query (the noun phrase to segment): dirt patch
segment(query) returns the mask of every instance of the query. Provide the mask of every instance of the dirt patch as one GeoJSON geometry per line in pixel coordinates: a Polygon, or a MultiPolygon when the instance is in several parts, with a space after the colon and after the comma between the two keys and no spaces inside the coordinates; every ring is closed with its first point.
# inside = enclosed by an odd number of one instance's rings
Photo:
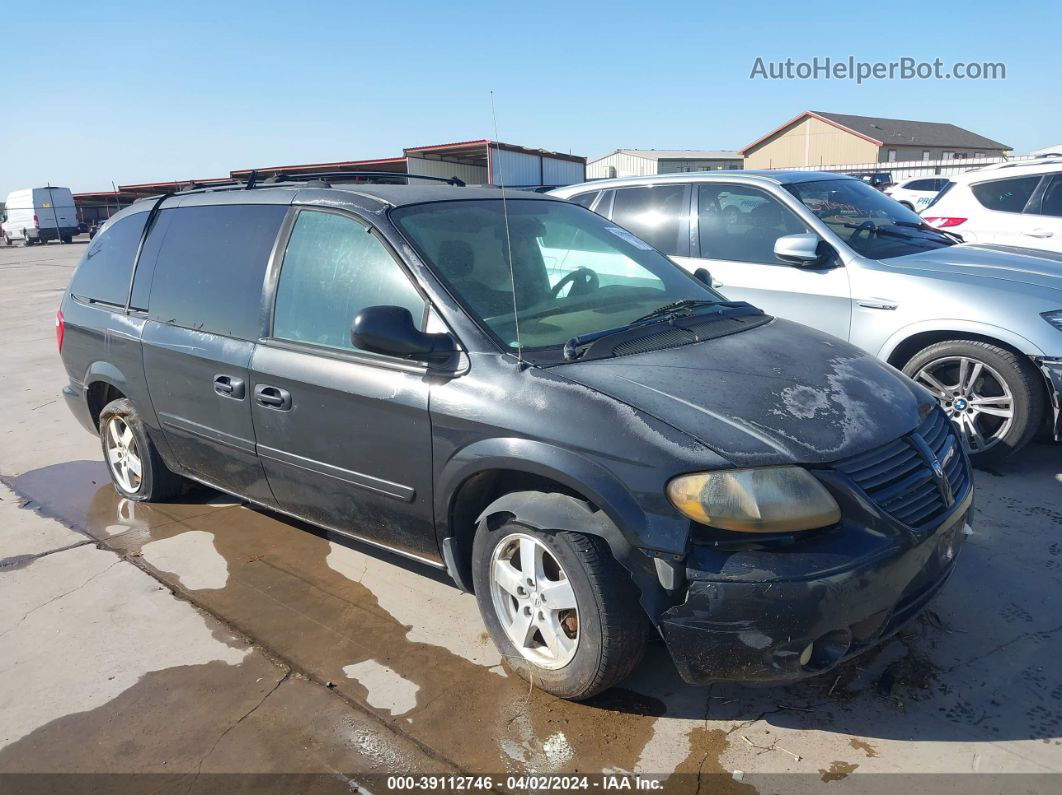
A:
{"type": "Polygon", "coordinates": [[[855,749],[863,751],[868,758],[875,758],[879,755],[876,749],[869,743],[865,741],[853,738],[849,742],[850,746],[855,749]]]}
{"type": "Polygon", "coordinates": [[[823,782],[839,781],[844,779],[858,768],[858,764],[851,763],[840,761],[833,761],[829,769],[819,769],[820,777],[823,782]]]}

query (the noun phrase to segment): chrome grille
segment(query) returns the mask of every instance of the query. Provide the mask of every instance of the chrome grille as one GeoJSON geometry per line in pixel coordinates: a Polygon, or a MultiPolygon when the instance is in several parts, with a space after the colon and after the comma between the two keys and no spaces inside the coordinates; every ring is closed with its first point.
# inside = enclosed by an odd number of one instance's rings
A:
{"type": "Polygon", "coordinates": [[[916,530],[925,528],[946,513],[953,504],[964,497],[971,480],[969,465],[949,421],[942,411],[934,409],[914,433],[863,454],[846,459],[833,466],[853,480],[874,503],[900,521],[916,530]]]}

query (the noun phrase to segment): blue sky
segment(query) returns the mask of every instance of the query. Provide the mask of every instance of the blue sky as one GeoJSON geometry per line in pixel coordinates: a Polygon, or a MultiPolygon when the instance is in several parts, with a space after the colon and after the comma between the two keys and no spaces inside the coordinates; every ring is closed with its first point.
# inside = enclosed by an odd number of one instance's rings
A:
{"type": "Polygon", "coordinates": [[[234,168],[400,155],[401,147],[493,137],[489,92],[494,89],[500,140],[596,157],[615,148],[740,148],[805,109],[956,123],[1024,151],[1062,143],[1062,92],[1060,86],[1062,5],[1018,2],[769,3],[655,2],[563,3],[277,2],[83,3],[51,0],[46,16],[37,2],[8,3],[4,15],[4,106],[0,116],[0,199],[13,189],[50,182],[82,191],[135,182],[224,175],[234,168]],[[851,56],[859,60],[1003,61],[1008,70],[1004,81],[768,81],[748,79],[755,57],[776,60],[851,56]]]}

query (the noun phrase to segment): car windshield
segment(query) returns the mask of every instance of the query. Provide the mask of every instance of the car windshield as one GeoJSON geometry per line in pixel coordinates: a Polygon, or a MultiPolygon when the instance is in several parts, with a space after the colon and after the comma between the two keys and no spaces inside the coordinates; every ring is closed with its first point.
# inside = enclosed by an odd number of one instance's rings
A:
{"type": "Polygon", "coordinates": [[[508,349],[530,351],[559,348],[573,338],[624,326],[666,305],[681,301],[714,303],[725,300],[632,234],[580,206],[554,200],[500,199],[464,200],[407,206],[392,211],[391,217],[421,255],[448,284],[470,312],[508,349]],[[506,252],[511,251],[512,273],[506,252]]]}
{"type": "Polygon", "coordinates": [[[864,182],[853,179],[838,179],[795,183],[784,186],[855,251],[862,256],[878,260],[914,254],[955,244],[958,239],[926,225],[920,216],[864,182]]]}

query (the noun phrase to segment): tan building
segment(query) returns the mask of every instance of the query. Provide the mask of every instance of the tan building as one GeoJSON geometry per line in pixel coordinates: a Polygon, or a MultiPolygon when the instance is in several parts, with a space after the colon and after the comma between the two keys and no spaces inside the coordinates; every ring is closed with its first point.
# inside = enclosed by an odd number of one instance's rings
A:
{"type": "Polygon", "coordinates": [[[925,160],[930,161],[983,156],[1001,156],[1011,147],[951,124],[891,119],[810,111],[806,111],[751,144],[743,150],[745,169],[763,169],[797,167],[815,168],[820,166],[925,160]]]}

